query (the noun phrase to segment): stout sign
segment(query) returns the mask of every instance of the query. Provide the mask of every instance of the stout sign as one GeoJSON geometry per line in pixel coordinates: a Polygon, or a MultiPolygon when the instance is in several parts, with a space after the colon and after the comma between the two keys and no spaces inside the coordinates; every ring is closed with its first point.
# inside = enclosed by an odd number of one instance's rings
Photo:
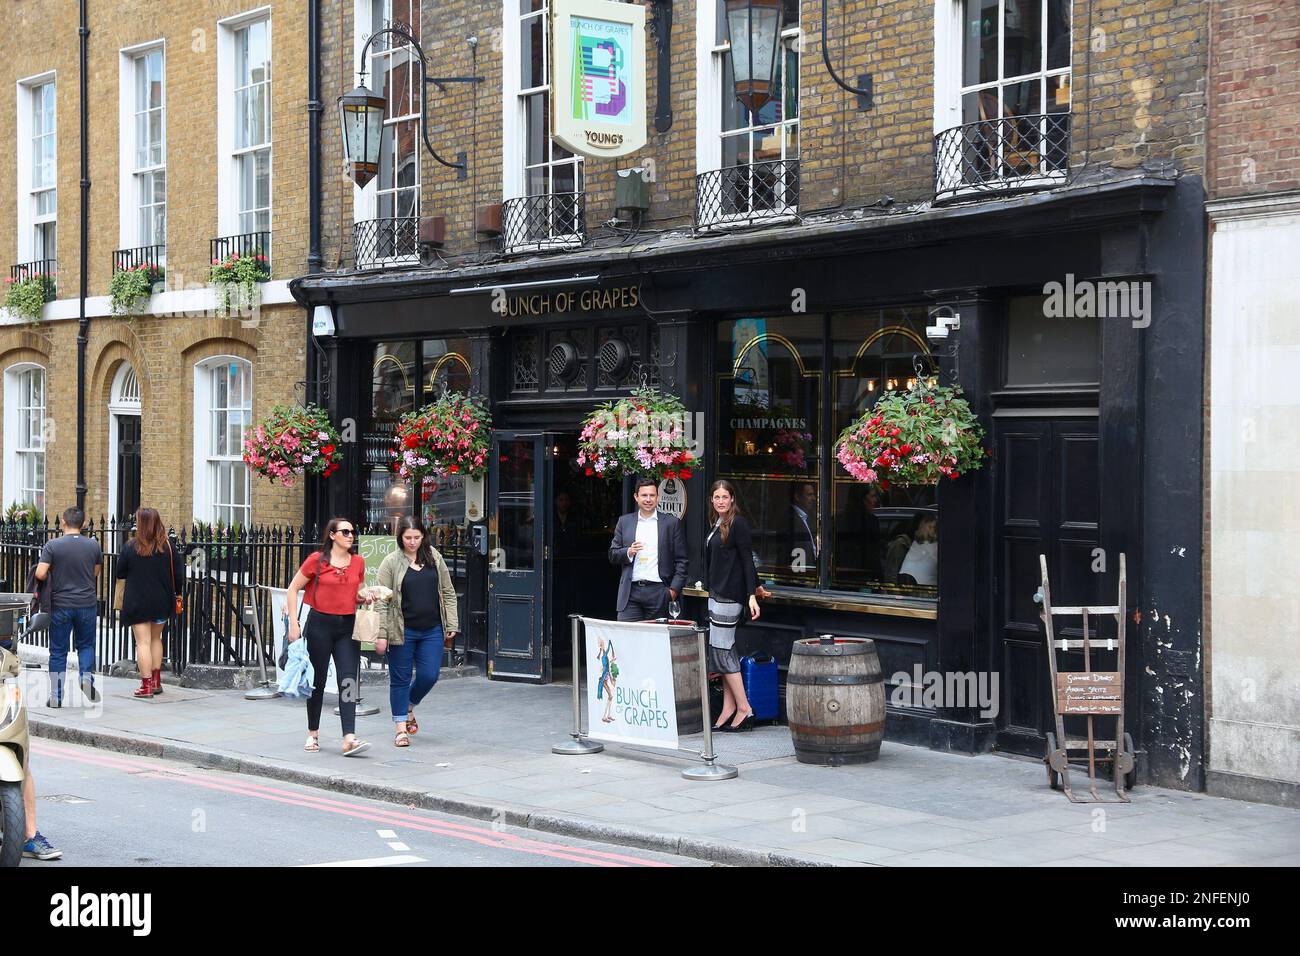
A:
{"type": "Polygon", "coordinates": [[[639,5],[612,2],[608,0],[554,0],[552,7],[552,138],[570,151],[588,157],[622,157],[638,151],[646,142],[646,104],[645,9],[639,5]]]}

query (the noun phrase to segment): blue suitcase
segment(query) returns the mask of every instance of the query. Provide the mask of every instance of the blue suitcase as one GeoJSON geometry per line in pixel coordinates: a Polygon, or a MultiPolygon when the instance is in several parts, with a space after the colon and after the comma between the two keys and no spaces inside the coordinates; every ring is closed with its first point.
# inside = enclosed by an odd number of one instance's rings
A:
{"type": "Polygon", "coordinates": [[[759,721],[777,719],[779,714],[778,665],[771,656],[764,654],[748,656],[741,658],[741,671],[746,694],[753,710],[755,719],[759,721]]]}

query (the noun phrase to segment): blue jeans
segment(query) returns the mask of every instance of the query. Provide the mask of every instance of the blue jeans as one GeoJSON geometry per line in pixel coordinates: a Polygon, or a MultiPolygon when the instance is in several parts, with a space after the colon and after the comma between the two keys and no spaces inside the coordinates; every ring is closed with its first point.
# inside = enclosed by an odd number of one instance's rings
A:
{"type": "Polygon", "coordinates": [[[93,679],[96,649],[96,606],[80,608],[65,608],[53,610],[51,615],[49,671],[52,685],[51,696],[61,701],[70,643],[70,636],[74,638],[82,679],[93,679]]]}
{"type": "Polygon", "coordinates": [[[406,721],[408,712],[422,701],[438,680],[444,651],[444,633],[441,625],[427,630],[404,629],[404,644],[390,646],[388,650],[389,662],[390,702],[394,722],[399,723],[406,721]],[[414,678],[411,670],[414,663],[414,678]]]}

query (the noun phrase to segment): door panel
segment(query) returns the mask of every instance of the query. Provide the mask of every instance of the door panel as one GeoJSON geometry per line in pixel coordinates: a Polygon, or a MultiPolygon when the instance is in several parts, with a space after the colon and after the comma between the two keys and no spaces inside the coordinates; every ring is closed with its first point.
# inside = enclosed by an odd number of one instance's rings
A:
{"type": "MultiPolygon", "coordinates": [[[[1055,602],[1061,606],[1098,603],[1103,575],[1098,573],[1100,493],[1097,422],[1096,418],[996,418],[993,438],[999,457],[996,464],[996,513],[998,618],[994,620],[994,660],[1002,667],[998,747],[1015,752],[1041,756],[1043,734],[1051,728],[1052,715],[1045,638],[1033,596],[1041,582],[1038,555],[1046,554],[1055,602]]],[[[1060,636],[1078,636],[1067,629],[1060,636]]]]}
{"type": "Polygon", "coordinates": [[[545,554],[546,503],[549,499],[545,442],[542,433],[497,432],[494,437],[489,480],[489,540],[488,585],[489,677],[543,682],[549,679],[550,660],[545,635],[548,584],[545,554]]]}
{"type": "Polygon", "coordinates": [[[117,415],[118,448],[115,465],[117,469],[116,500],[113,504],[117,516],[124,518],[134,515],[140,505],[141,453],[142,417],[135,415],[117,415]]]}

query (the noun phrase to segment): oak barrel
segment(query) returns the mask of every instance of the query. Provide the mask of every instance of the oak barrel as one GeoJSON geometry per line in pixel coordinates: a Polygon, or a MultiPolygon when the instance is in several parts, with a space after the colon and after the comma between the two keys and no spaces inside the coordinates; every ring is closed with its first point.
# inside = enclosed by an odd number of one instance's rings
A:
{"type": "Polygon", "coordinates": [[[883,676],[874,642],[870,639],[837,637],[832,641],[812,639],[794,641],[787,679],[787,716],[797,760],[804,763],[834,766],[866,763],[877,759],[885,728],[885,700],[883,676]]]}
{"type": "Polygon", "coordinates": [[[694,622],[684,621],[668,621],[670,625],[683,625],[681,630],[674,626],[670,632],[670,643],[678,735],[698,734],[703,732],[703,722],[700,686],[701,680],[698,650],[698,639],[694,630],[694,622]]]}

